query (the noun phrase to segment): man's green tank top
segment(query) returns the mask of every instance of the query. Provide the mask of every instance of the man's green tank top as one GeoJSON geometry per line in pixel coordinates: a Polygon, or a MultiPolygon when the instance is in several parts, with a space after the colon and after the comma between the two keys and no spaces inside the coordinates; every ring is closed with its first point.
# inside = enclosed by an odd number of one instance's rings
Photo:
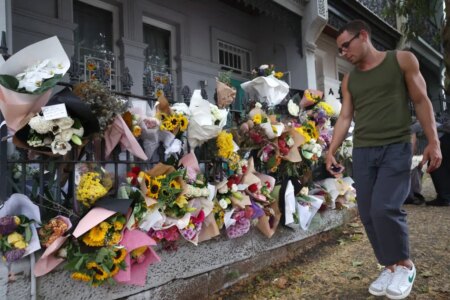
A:
{"type": "Polygon", "coordinates": [[[368,71],[361,71],[356,68],[350,72],[348,84],[348,88],[351,95],[354,111],[354,119],[355,125],[353,141],[355,147],[366,147],[379,146],[403,142],[410,142],[410,129],[411,119],[408,101],[408,93],[403,73],[397,60],[395,51],[388,51],[384,59],[379,65],[368,71]]]}

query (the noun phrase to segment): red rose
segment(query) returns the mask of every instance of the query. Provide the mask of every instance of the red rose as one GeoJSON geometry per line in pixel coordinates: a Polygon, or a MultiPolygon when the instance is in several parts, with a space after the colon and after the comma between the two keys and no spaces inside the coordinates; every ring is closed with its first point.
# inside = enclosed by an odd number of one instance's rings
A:
{"type": "Polygon", "coordinates": [[[139,174],[141,170],[140,167],[136,166],[132,168],[131,171],[132,172],[136,174],[139,174]]]}
{"type": "Polygon", "coordinates": [[[251,185],[248,187],[248,189],[251,193],[255,193],[258,189],[258,187],[256,183],[251,185]]]}

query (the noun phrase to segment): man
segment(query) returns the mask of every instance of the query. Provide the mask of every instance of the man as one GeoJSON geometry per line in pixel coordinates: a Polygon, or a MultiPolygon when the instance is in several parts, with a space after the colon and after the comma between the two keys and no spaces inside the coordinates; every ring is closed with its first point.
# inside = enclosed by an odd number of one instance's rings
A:
{"type": "Polygon", "coordinates": [[[377,259],[385,268],[369,288],[370,293],[378,296],[385,295],[391,299],[403,299],[409,295],[416,275],[416,269],[410,258],[406,214],[401,207],[409,192],[411,159],[412,155],[409,128],[411,121],[408,102],[408,94],[414,105],[417,117],[421,124],[429,143],[424,150],[422,164],[429,162],[427,172],[431,172],[440,166],[442,157],[431,103],[426,94],[426,84],[419,70],[418,61],[412,53],[404,51],[377,51],[371,43],[371,31],[367,24],[359,19],[345,25],[338,33],[337,42],[339,54],[355,66],[354,70],[344,77],[342,83],[343,102],[341,112],[335,127],[332,141],[326,159],[326,167],[331,174],[337,176],[342,167],[334,158],[334,154],[345,137],[353,117],[355,121],[353,159],[353,175],[356,186],[359,214],[377,259]]]}

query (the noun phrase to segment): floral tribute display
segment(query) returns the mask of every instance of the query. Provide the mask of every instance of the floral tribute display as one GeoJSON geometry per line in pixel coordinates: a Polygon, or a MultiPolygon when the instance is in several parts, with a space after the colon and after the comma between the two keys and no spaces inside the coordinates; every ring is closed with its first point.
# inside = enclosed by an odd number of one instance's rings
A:
{"type": "MultiPolygon", "coordinates": [[[[38,155],[37,148],[45,147],[56,154],[64,155],[88,138],[92,142],[75,154],[86,154],[81,160],[72,161],[52,173],[48,182],[60,184],[44,188],[36,199],[53,203],[47,210],[57,210],[58,214],[46,214],[42,223],[39,208],[23,194],[14,194],[0,210],[0,250],[8,263],[18,260],[41,248],[46,248],[35,265],[34,274],[41,277],[60,266],[70,273],[71,279],[95,287],[107,284],[123,284],[144,285],[151,276],[151,265],[159,262],[161,251],[174,251],[186,244],[195,245],[222,235],[229,239],[236,239],[250,233],[253,225],[268,239],[276,234],[278,226],[288,226],[297,230],[308,230],[314,223],[314,216],[326,209],[345,209],[356,197],[350,177],[330,178],[324,171],[324,158],[332,137],[333,126],[340,109],[339,101],[324,96],[322,92],[309,89],[290,98],[288,84],[282,80],[284,74],[271,65],[263,65],[254,70],[254,78],[240,85],[250,98],[239,124],[227,125],[228,115],[236,94],[227,76],[220,76],[217,81],[216,104],[203,98],[200,90],[194,90],[189,104],[171,103],[162,94],[152,107],[139,108],[114,94],[97,81],[85,82],[54,96],[51,104],[64,103],[69,116],[48,120],[40,112],[49,99],[33,98],[43,90],[33,89],[25,81],[12,90],[6,87],[5,78],[0,79],[0,107],[5,117],[12,109],[5,100],[5,89],[16,97],[33,96],[32,105],[20,114],[18,123],[8,116],[5,122],[18,139],[27,143],[29,154],[38,155]],[[49,194],[59,188],[65,199],[64,206],[50,199],[49,194]],[[126,160],[121,160],[122,149],[128,151],[126,160]],[[25,123],[27,127],[26,135],[20,135],[25,123]]],[[[51,90],[52,78],[46,76],[51,73],[64,75],[64,60],[51,59],[37,66],[19,66],[31,74],[18,76],[41,79],[41,86],[51,90]]],[[[338,153],[341,160],[351,161],[351,141],[346,141],[338,153]]],[[[58,156],[63,163],[67,157],[58,156]]]]}

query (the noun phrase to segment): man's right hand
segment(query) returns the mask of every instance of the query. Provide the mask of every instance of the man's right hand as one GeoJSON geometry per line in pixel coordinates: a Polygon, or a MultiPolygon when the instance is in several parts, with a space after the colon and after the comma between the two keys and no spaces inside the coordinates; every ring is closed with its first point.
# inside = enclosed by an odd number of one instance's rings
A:
{"type": "Polygon", "coordinates": [[[326,168],[329,173],[334,176],[337,177],[341,175],[344,169],[344,167],[336,161],[336,160],[331,151],[330,150],[327,154],[326,159],[326,168]]]}

